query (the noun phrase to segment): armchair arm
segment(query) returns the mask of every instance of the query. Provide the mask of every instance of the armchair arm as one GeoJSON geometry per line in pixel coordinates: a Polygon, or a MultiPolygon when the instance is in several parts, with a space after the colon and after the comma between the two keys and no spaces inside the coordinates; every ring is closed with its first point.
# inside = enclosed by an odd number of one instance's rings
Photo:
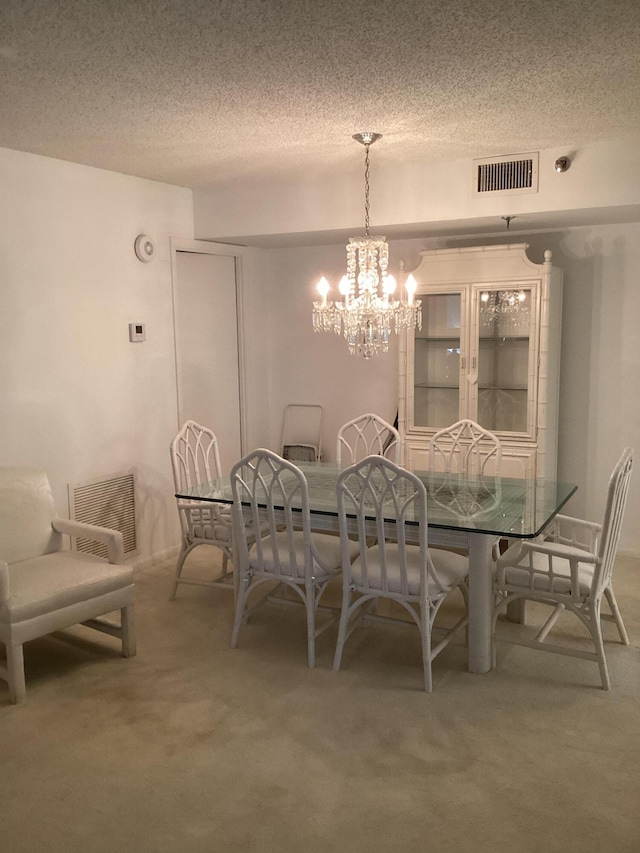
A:
{"type": "Polygon", "coordinates": [[[121,532],[100,526],[66,519],[60,518],[54,518],[51,525],[57,532],[75,537],[81,537],[104,543],[108,549],[108,561],[113,564],[121,564],[125,563],[123,537],[121,532]]]}
{"type": "Polygon", "coordinates": [[[177,504],[179,512],[185,530],[188,528],[190,518],[194,512],[196,513],[204,511],[209,514],[212,521],[230,527],[231,525],[231,516],[232,504],[220,503],[209,501],[182,500],[178,499],[177,504]]]}
{"type": "Polygon", "coordinates": [[[522,549],[522,553],[534,552],[562,558],[570,560],[573,558],[582,563],[596,564],[598,560],[597,554],[586,550],[582,547],[578,546],[568,545],[561,542],[549,541],[531,541],[525,540],[521,543],[522,549]]]}
{"type": "Polygon", "coordinates": [[[9,576],[8,571],[8,566],[6,562],[0,560],[0,604],[9,598],[10,594],[9,576]]]}
{"type": "Polygon", "coordinates": [[[597,553],[600,533],[602,528],[601,524],[587,521],[559,514],[554,518],[552,523],[543,535],[545,540],[561,543],[592,553],[597,553]]]}
{"type": "Polygon", "coordinates": [[[555,585],[557,579],[570,581],[570,596],[576,602],[582,600],[580,572],[580,565],[589,564],[596,565],[601,561],[596,552],[592,553],[579,546],[575,546],[553,541],[521,540],[497,560],[497,570],[496,577],[498,590],[508,587],[507,572],[512,568],[525,572],[526,582],[515,580],[516,586],[536,590],[537,579],[543,577],[548,578],[548,590],[553,593],[558,591],[555,585]],[[536,555],[542,555],[542,560],[535,560],[536,555]],[[556,558],[562,561],[559,565],[555,562],[556,558]],[[566,568],[567,562],[569,571],[567,577],[566,568]]]}

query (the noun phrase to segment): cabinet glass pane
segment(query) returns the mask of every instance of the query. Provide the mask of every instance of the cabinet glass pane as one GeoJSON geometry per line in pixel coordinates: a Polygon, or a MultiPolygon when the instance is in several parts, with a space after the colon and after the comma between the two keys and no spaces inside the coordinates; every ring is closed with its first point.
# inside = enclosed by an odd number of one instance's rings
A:
{"type": "Polygon", "coordinates": [[[423,329],[415,332],[414,359],[414,426],[436,428],[449,425],[459,419],[460,345],[460,325],[461,297],[460,293],[421,295],[423,316],[423,329]]]}
{"type": "Polygon", "coordinates": [[[531,340],[531,313],[532,293],[529,288],[519,289],[497,289],[478,293],[479,334],[478,349],[478,403],[477,420],[484,428],[494,431],[526,432],[529,395],[528,383],[531,340]]]}

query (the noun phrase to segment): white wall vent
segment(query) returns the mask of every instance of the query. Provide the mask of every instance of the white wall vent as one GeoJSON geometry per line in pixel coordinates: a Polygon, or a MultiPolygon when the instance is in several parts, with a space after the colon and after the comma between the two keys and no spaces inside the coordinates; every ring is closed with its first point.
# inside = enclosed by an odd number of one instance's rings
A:
{"type": "Polygon", "coordinates": [[[521,194],[528,193],[536,193],[538,189],[538,175],[539,153],[530,153],[474,160],[474,192],[479,193],[521,194]]]}
{"type": "MultiPolygon", "coordinates": [[[[131,556],[137,553],[136,517],[135,504],[135,480],[133,471],[107,477],[68,485],[70,519],[106,527],[122,532],[125,556],[131,556]]],[[[72,549],[107,558],[107,546],[81,537],[72,539],[72,549]]]]}

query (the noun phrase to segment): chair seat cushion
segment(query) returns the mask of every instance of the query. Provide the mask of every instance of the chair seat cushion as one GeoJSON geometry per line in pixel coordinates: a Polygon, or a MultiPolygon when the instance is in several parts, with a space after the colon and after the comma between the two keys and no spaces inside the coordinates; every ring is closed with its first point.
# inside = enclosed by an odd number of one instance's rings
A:
{"type": "MultiPolygon", "coordinates": [[[[547,554],[534,552],[532,554],[533,573],[528,569],[529,561],[528,554],[518,561],[522,567],[517,564],[505,568],[505,582],[510,587],[520,587],[534,591],[567,594],[571,593],[571,576],[569,559],[553,556],[553,576],[549,572],[549,558],[547,554]]],[[[578,577],[580,594],[585,596],[589,595],[593,578],[594,564],[578,563],[578,577]]],[[[506,563],[509,551],[500,560],[506,563]]]]}
{"type": "MultiPolygon", "coordinates": [[[[275,535],[275,548],[277,552],[281,570],[277,573],[290,577],[304,578],[304,540],[302,531],[294,531],[291,541],[293,545],[295,563],[291,560],[290,545],[289,537],[285,530],[275,535]]],[[[339,537],[326,534],[313,534],[313,542],[318,560],[314,561],[316,568],[315,577],[320,579],[327,578],[341,570],[341,545],[339,537]]],[[[264,537],[262,541],[263,557],[263,567],[259,566],[257,558],[258,546],[254,544],[249,553],[249,563],[252,569],[276,572],[270,537],[264,537]]],[[[358,543],[349,541],[349,552],[351,560],[359,552],[358,543]]]]}
{"type": "MultiPolygon", "coordinates": [[[[447,591],[457,586],[468,575],[468,557],[450,551],[430,551],[436,574],[447,591]]],[[[387,592],[403,594],[400,566],[400,556],[398,546],[387,542],[385,549],[387,560],[387,592]]],[[[418,546],[407,545],[405,551],[407,567],[408,595],[418,596],[420,592],[420,550],[418,546]]],[[[367,550],[366,556],[368,587],[377,590],[382,590],[382,583],[379,546],[375,545],[367,550]]],[[[365,586],[363,574],[362,558],[358,557],[353,563],[351,569],[351,577],[360,588],[365,586]]],[[[427,593],[430,598],[437,598],[441,592],[434,579],[428,576],[427,585],[427,593]]]]}
{"type": "Polygon", "coordinates": [[[133,569],[127,565],[114,565],[99,557],[74,551],[60,551],[9,565],[9,597],[0,607],[0,621],[11,624],[15,624],[78,603],[118,590],[133,584],[133,569]]]}

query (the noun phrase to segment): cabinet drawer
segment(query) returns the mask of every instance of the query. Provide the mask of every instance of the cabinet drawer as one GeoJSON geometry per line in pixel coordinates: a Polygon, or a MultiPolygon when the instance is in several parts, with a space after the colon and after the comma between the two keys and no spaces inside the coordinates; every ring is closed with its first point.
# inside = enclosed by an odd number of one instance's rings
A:
{"type": "MultiPolygon", "coordinates": [[[[504,477],[521,478],[531,478],[536,476],[536,449],[528,446],[515,446],[502,442],[502,460],[499,474],[504,477]]],[[[429,471],[429,439],[413,439],[408,438],[405,442],[405,467],[414,471],[429,471]]],[[[490,460],[485,473],[494,476],[496,472],[490,460]]]]}

